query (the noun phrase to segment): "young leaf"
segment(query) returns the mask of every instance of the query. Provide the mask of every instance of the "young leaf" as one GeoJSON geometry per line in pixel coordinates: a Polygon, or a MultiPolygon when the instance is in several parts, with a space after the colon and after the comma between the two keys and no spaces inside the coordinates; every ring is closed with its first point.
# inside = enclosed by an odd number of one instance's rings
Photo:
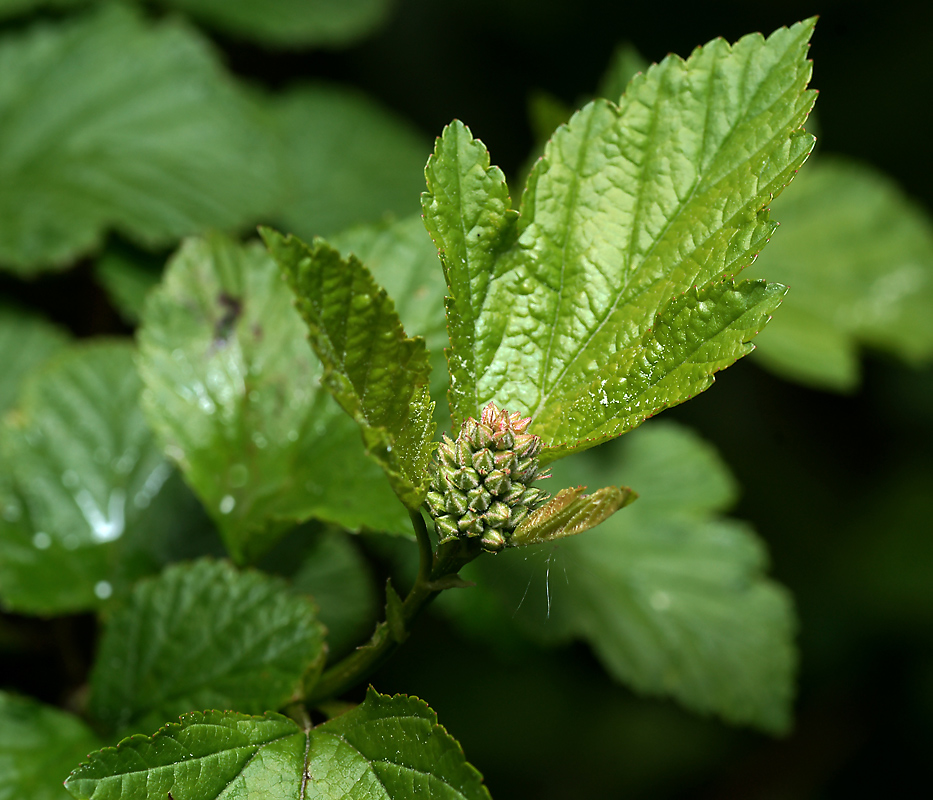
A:
{"type": "Polygon", "coordinates": [[[788,728],[796,660],[793,644],[794,616],[787,592],[764,575],[767,561],[764,548],[749,527],[718,515],[736,496],[733,481],[713,450],[688,431],[671,425],[654,424],[622,440],[618,456],[595,451],[589,458],[570,460],[555,467],[556,481],[605,481],[607,473],[639,488],[640,499],[622,514],[616,514],[585,535],[562,540],[558,546],[522,551],[523,561],[506,554],[469,566],[463,574],[495,588],[512,613],[520,605],[514,618],[536,636],[549,640],[586,639],[610,673],[642,693],[673,696],[691,709],[774,732],[788,728]]]}
{"type": "Polygon", "coordinates": [[[0,416],[15,404],[24,378],[29,371],[37,367],[65,346],[69,337],[64,331],[35,315],[7,306],[0,306],[0,361],[3,365],[3,379],[0,383],[0,416]]]}
{"type": "Polygon", "coordinates": [[[188,714],[149,737],[132,737],[114,748],[105,748],[73,771],[65,786],[77,800],[114,796],[131,796],[140,800],[164,800],[169,794],[178,800],[218,800],[222,797],[273,796],[282,800],[309,798],[382,798],[386,800],[411,800],[431,796],[467,800],[489,799],[480,774],[464,758],[458,743],[437,723],[435,713],[420,700],[398,695],[391,698],[369,689],[365,701],[356,708],[315,728],[300,725],[285,717],[271,713],[261,717],[218,711],[188,714]]]}
{"type": "Polygon", "coordinates": [[[125,605],[118,607],[108,619],[91,678],[90,709],[95,718],[115,731],[149,730],[188,711],[207,708],[231,709],[251,713],[280,707],[301,694],[304,678],[324,666],[324,631],[311,600],[290,591],[285,583],[254,571],[238,572],[225,563],[205,560],[170,567],[157,578],[140,581],[125,605]]]}
{"type": "Polygon", "coordinates": [[[30,800],[66,800],[68,794],[62,789],[62,784],[75,763],[101,747],[101,741],[86,725],[75,716],[35,701],[0,691],[0,792],[0,799],[11,800],[26,798],[30,800]]]}
{"type": "Polygon", "coordinates": [[[786,307],[782,308],[779,323],[759,342],[761,349],[755,359],[782,376],[821,388],[840,391],[853,390],[859,383],[858,349],[863,345],[889,351],[914,364],[928,362],[933,355],[933,319],[929,312],[933,299],[933,228],[929,216],[907,198],[891,181],[864,165],[824,156],[805,170],[802,181],[777,204],[783,224],[772,245],[752,270],[757,274],[767,274],[792,286],[786,307]]]}
{"type": "Polygon", "coordinates": [[[337,401],[360,426],[367,451],[384,469],[395,492],[406,508],[417,510],[428,491],[427,465],[432,453],[434,427],[428,383],[430,366],[423,338],[407,338],[391,299],[357,258],[343,259],[337,250],[318,238],[311,247],[292,236],[285,237],[269,229],[261,230],[270,252],[277,259],[297,298],[297,307],[308,325],[310,342],[324,365],[324,382],[337,401]]]}
{"type": "MultiPolygon", "coordinates": [[[[439,140],[426,170],[428,193],[423,196],[424,220],[441,254],[449,289],[451,404],[455,425],[490,401],[534,418],[533,429],[560,455],[594,445],[704,388],[715,371],[748,352],[750,315],[740,314],[735,332],[694,322],[671,324],[670,339],[682,352],[669,356],[649,334],[654,325],[683,314],[676,297],[695,287],[695,317],[720,317],[719,311],[706,305],[760,291],[742,284],[733,291],[727,282],[751,262],[774,228],[766,209],[807,157],[813,138],[801,130],[815,96],[805,88],[811,72],[806,50],[813,19],[764,37],[752,34],[731,46],[718,39],[695,51],[686,62],[672,55],[632,81],[618,106],[600,99],[587,105],[557,131],[528,179],[519,214],[512,210],[502,173],[489,167],[487,151],[460,122],[451,124],[439,140]],[[580,415],[571,423],[560,419],[569,404],[599,405],[595,386],[622,397],[630,381],[643,381],[644,361],[660,357],[673,371],[663,390],[626,422],[602,413],[580,415]],[[708,365],[690,364],[688,380],[675,368],[678,360],[708,345],[716,356],[708,365]]],[[[752,311],[757,331],[773,304],[773,297],[752,311]]]]}
{"type": "Polygon", "coordinates": [[[314,517],[352,528],[409,533],[410,523],[378,469],[365,455],[355,426],[318,385],[323,370],[304,340],[305,329],[275,263],[258,244],[243,247],[219,235],[186,242],[169,264],[162,285],[149,296],[139,334],[140,350],[139,369],[146,388],[142,399],[147,416],[213,518],[235,560],[250,560],[269,548],[293,523],[314,517]]]}
{"type": "Polygon", "coordinates": [[[275,218],[283,229],[309,241],[315,236],[329,236],[351,225],[382,220],[387,213],[406,215],[418,211],[418,194],[422,187],[421,173],[429,147],[426,139],[408,124],[364,95],[334,86],[315,84],[298,86],[264,101],[278,143],[281,162],[282,195],[275,218]]]}
{"type": "Polygon", "coordinates": [[[18,412],[7,418],[0,445],[6,477],[0,531],[0,594],[7,607],[29,613],[58,613],[93,608],[124,589],[127,582],[156,568],[146,537],[153,517],[169,531],[182,524],[191,507],[164,493],[172,471],[155,442],[138,405],[140,385],[133,363],[131,345],[113,342],[76,346],[30,376],[23,389],[18,412]]]}
{"type": "Polygon", "coordinates": [[[206,227],[231,228],[271,210],[277,199],[272,139],[250,106],[222,74],[214,54],[192,29],[174,20],[151,25],[122,6],[109,5],[76,20],[44,25],[0,42],[0,116],[4,121],[0,135],[4,179],[0,183],[0,264],[23,273],[66,264],[97,246],[106,228],[116,227],[143,245],[161,244],[206,227]]]}

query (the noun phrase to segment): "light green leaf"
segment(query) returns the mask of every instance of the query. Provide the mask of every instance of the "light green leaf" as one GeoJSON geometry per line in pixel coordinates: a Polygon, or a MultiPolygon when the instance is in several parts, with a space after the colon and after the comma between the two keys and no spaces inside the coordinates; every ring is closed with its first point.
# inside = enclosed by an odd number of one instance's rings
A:
{"type": "Polygon", "coordinates": [[[39,366],[65,346],[69,338],[67,333],[36,315],[4,305],[0,307],[0,362],[3,366],[3,378],[0,382],[0,416],[16,403],[23,379],[29,371],[39,366]]]}
{"type": "Polygon", "coordinates": [[[281,162],[281,197],[276,218],[282,228],[308,241],[315,236],[329,236],[351,225],[382,220],[386,214],[406,215],[418,211],[424,163],[430,149],[429,141],[405,122],[364,95],[342,87],[314,84],[297,87],[263,101],[277,136],[281,162]]]}
{"type": "Polygon", "coordinates": [[[254,571],[238,572],[224,562],[203,560],[169,567],[159,577],[139,582],[125,604],[118,607],[108,618],[91,678],[90,710],[96,719],[116,731],[150,730],[186,712],[208,707],[255,713],[282,706],[302,694],[304,679],[314,679],[325,660],[324,630],[309,599],[290,591],[285,582],[254,571]]]}
{"type": "Polygon", "coordinates": [[[297,306],[309,328],[311,344],[324,365],[324,383],[343,408],[360,426],[367,451],[384,469],[395,492],[406,507],[416,511],[426,496],[428,483],[427,466],[434,448],[433,406],[428,385],[430,366],[423,338],[407,338],[391,299],[357,258],[342,259],[339,252],[319,238],[310,247],[294,236],[285,237],[269,229],[261,230],[267,246],[280,265],[297,298],[297,306]]]}
{"type": "Polygon", "coordinates": [[[222,236],[187,241],[168,265],[163,285],[149,296],[140,333],[140,373],[146,388],[142,399],[147,416],[212,516],[236,561],[252,559],[267,549],[295,522],[315,517],[350,528],[409,533],[410,523],[379,470],[365,455],[356,428],[318,383],[323,369],[305,342],[306,329],[275,263],[258,243],[241,247],[222,236]]]}
{"type": "Polygon", "coordinates": [[[761,350],[755,359],[781,376],[823,389],[842,391],[855,389],[859,382],[858,350],[863,346],[885,350],[917,366],[933,357],[933,250],[933,224],[926,213],[906,197],[894,183],[867,166],[834,157],[823,156],[805,170],[801,182],[775,205],[783,224],[766,253],[752,269],[792,286],[775,326],[759,342],[761,350]]]}
{"type": "Polygon", "coordinates": [[[331,530],[322,531],[314,536],[291,580],[294,589],[311,595],[319,608],[318,617],[327,628],[328,656],[331,661],[345,654],[365,640],[378,620],[379,601],[366,560],[346,533],[331,530]]]}
{"type": "MultiPolygon", "coordinates": [[[[692,364],[688,380],[672,371],[671,384],[632,420],[618,423],[602,414],[584,414],[560,430],[554,426],[571,403],[599,404],[598,398],[581,399],[596,386],[623,394],[627,361],[638,376],[640,360],[657,357],[650,332],[657,319],[679,311],[677,296],[696,287],[701,303],[759,291],[742,283],[732,294],[719,289],[753,260],[773,230],[766,208],[808,156],[813,138],[801,130],[815,97],[805,89],[811,70],[806,54],[813,19],[769,36],[750,35],[731,46],[718,39],[695,51],[686,62],[673,55],[633,79],[618,106],[600,99],[587,105],[556,132],[528,180],[519,212],[512,210],[502,172],[490,167],[486,150],[461,123],[452,123],[440,138],[426,171],[429,192],[422,197],[426,225],[440,251],[449,288],[451,403],[455,425],[490,401],[534,418],[533,429],[560,454],[583,449],[620,432],[707,384],[712,373],[747,352],[749,316],[742,314],[734,336],[712,327],[714,358],[708,365],[692,364]]],[[[673,342],[704,334],[704,326],[692,324],[670,329],[673,342]]],[[[770,300],[754,311],[763,322],[770,300]]],[[[719,312],[696,305],[696,316],[719,312]]]]}
{"type": "Polygon", "coordinates": [[[157,526],[161,535],[186,527],[192,505],[171,486],[172,468],[163,457],[138,406],[140,384],[132,362],[132,346],[113,342],[77,345],[32,374],[24,386],[18,412],[8,418],[0,444],[3,465],[0,477],[0,593],[7,608],[30,613],[59,613],[94,608],[113,594],[119,595],[133,579],[158,567],[158,556],[150,541],[157,526]]]}
{"type": "Polygon", "coordinates": [[[0,133],[0,264],[23,273],[64,266],[97,247],[106,229],[116,228],[136,242],[151,247],[206,227],[232,228],[270,211],[277,201],[276,166],[270,134],[222,71],[211,49],[192,29],[174,19],[151,25],[121,6],[108,6],[75,20],[37,26],[23,34],[7,36],[0,44],[0,116],[5,120],[0,133]]]}
{"type": "Polygon", "coordinates": [[[370,689],[363,704],[339,717],[314,728],[299,725],[286,717],[270,713],[260,718],[220,711],[188,714],[149,737],[135,737],[91,756],[90,760],[75,769],[65,786],[79,800],[129,796],[142,800],[165,800],[169,793],[177,800],[215,800],[221,797],[273,797],[283,799],[413,800],[424,797],[476,800],[490,797],[477,770],[466,762],[458,744],[436,721],[436,715],[420,700],[403,696],[387,697],[370,689]]]}
{"type": "Polygon", "coordinates": [[[623,480],[639,490],[639,501],[591,531],[549,547],[509,551],[469,566],[462,574],[494,588],[515,620],[534,636],[555,642],[579,638],[588,641],[610,673],[642,693],[672,696],[691,709],[774,732],[785,731],[789,724],[796,660],[793,640],[795,621],[788,593],[765,576],[767,560],[764,548],[749,526],[719,516],[736,495],[733,481],[713,449],[683,428],[655,423],[602,450],[555,465],[555,482],[567,483],[623,480]]]}
{"type": "Polygon", "coordinates": [[[86,725],[74,716],[36,701],[0,691],[0,800],[66,800],[68,796],[62,784],[75,763],[92,751],[100,748],[102,743],[86,725]]]}

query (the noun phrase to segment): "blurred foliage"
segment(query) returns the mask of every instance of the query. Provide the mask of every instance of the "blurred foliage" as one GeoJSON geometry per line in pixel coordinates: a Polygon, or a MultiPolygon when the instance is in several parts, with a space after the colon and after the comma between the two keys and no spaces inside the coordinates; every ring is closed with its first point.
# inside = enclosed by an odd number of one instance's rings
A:
{"type": "MultiPolygon", "coordinates": [[[[587,93],[617,94],[640,65],[722,34],[729,41],[750,30],[768,31],[814,12],[810,4],[676,3],[665,10],[607,2],[500,2],[184,2],[93,4],[88,0],[0,0],[0,342],[4,464],[0,469],[0,656],[0,776],[38,798],[64,798],[61,769],[102,743],[69,710],[83,709],[97,630],[86,616],[30,617],[101,608],[105,616],[129,597],[133,579],[174,561],[222,551],[217,532],[224,487],[209,495],[214,520],[161,454],[135,402],[139,391],[126,342],[69,346],[71,334],[125,337],[143,316],[155,317],[160,298],[145,299],[180,237],[219,227],[232,236],[268,222],[310,237],[369,222],[333,238],[342,252],[355,252],[389,288],[409,333],[425,334],[437,360],[445,330],[419,303],[439,290],[437,264],[414,213],[431,136],[455,116],[465,120],[520,184],[528,155],[587,93]],[[378,259],[412,261],[411,275],[379,275],[378,259]],[[54,569],[31,573],[37,550],[55,555],[54,569]],[[28,754],[38,736],[50,749],[37,759],[28,754]],[[110,542],[117,521],[130,535],[110,542]]],[[[922,59],[933,10],[897,2],[883,6],[826,0],[813,46],[822,130],[819,151],[771,210],[782,226],[753,270],[792,286],[752,359],[720,376],[715,388],[665,416],[690,425],[719,450],[741,488],[733,513],[752,522],[772,553],[775,577],[791,589],[800,618],[800,690],[793,733],[778,741],[684,712],[670,702],[636,696],[608,676],[596,657],[620,674],[628,668],[625,648],[595,654],[585,645],[544,646],[540,641],[589,638],[587,588],[574,571],[581,560],[564,546],[495,570],[521,572],[521,596],[495,594],[495,583],[440,604],[379,676],[379,689],[426,697],[498,797],[572,796],[678,798],[831,798],[896,793],[923,776],[933,734],[932,544],[933,433],[930,221],[933,175],[924,104],[933,64],[922,59]]],[[[314,595],[339,653],[364,638],[387,573],[402,586],[415,554],[408,540],[347,535],[311,525],[275,542],[261,564],[314,595]]],[[[763,555],[740,523],[718,520],[742,570],[755,577],[763,555]]],[[[638,571],[620,555],[605,567],[620,581],[612,592],[652,591],[636,582],[690,578],[638,571]]],[[[582,471],[635,484],[609,445],[583,457],[582,471]]],[[[650,539],[650,491],[632,561],[679,535],[688,549],[699,545],[688,533],[667,530],[650,539]]],[[[229,480],[231,463],[202,467],[204,479],[229,480]]],[[[202,319],[206,354],[223,310],[202,319]]],[[[715,481],[720,460],[714,456],[701,477],[715,481]]],[[[735,498],[723,487],[716,515],[735,498]]],[[[251,333],[231,319],[231,334],[251,333]]]]}

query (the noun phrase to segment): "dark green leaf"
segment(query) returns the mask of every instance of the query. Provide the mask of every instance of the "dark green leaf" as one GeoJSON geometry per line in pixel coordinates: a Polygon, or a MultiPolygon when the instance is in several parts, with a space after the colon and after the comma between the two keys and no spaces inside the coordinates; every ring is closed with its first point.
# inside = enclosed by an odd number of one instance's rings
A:
{"type": "Polygon", "coordinates": [[[150,542],[154,524],[170,531],[183,526],[192,508],[174,492],[167,492],[172,471],[154,440],[138,405],[140,384],[132,362],[132,346],[114,342],[76,346],[31,375],[24,387],[18,412],[7,420],[1,447],[6,479],[0,481],[0,501],[5,506],[0,521],[0,592],[7,607],[31,613],[52,613],[94,608],[113,594],[121,594],[128,581],[158,567],[150,542]]]}
{"type": "Polygon", "coordinates": [[[380,221],[388,213],[403,215],[418,212],[418,196],[423,187],[423,166],[430,149],[429,142],[407,124],[365,96],[347,89],[324,85],[305,85],[265,100],[273,130],[277,133],[282,164],[282,196],[276,217],[282,228],[310,242],[314,236],[329,236],[351,225],[380,221]]]}
{"type": "Polygon", "coordinates": [[[865,165],[825,156],[805,170],[801,182],[775,205],[783,224],[763,258],[752,268],[756,274],[766,274],[793,287],[774,327],[759,342],[761,350],[755,359],[784,377],[824,389],[853,390],[859,383],[858,349],[863,345],[891,352],[916,365],[933,358],[933,229],[929,216],[907,198],[891,181],[865,165]]]}
{"type": "Polygon", "coordinates": [[[242,561],[262,553],[295,522],[313,517],[335,522],[348,528],[410,532],[408,517],[396,502],[379,469],[366,458],[356,429],[319,384],[322,368],[305,341],[306,328],[292,305],[292,297],[274,262],[258,244],[242,247],[220,236],[187,242],[169,264],[163,285],[149,296],[140,333],[140,372],[145,384],[144,405],[150,421],[215,520],[232,555],[242,561]]]}
{"type": "Polygon", "coordinates": [[[165,800],[170,791],[174,800],[216,800],[233,797],[272,797],[283,800],[371,800],[414,800],[425,797],[476,800],[490,797],[477,770],[467,763],[458,744],[437,724],[434,712],[418,699],[401,696],[387,697],[370,689],[362,705],[316,728],[304,727],[275,713],[256,718],[230,712],[191,713],[149,737],[134,737],[96,754],[74,771],[65,786],[78,800],[129,797],[135,800],[165,800]]]}
{"type": "Polygon", "coordinates": [[[102,744],[90,729],[75,716],[26,698],[22,698],[5,692],[0,692],[0,800],[66,800],[68,795],[61,785],[74,765],[102,744]]]}
{"type": "Polygon", "coordinates": [[[133,325],[137,325],[141,317],[147,293],[160,282],[162,271],[162,262],[156,266],[151,263],[152,259],[144,257],[140,254],[120,249],[108,248],[94,264],[94,276],[106,291],[112,303],[125,321],[133,325]]]}
{"type": "Polygon", "coordinates": [[[267,228],[262,232],[271,253],[277,259],[297,298],[297,306],[309,328],[311,344],[324,365],[324,383],[346,412],[359,424],[368,453],[383,467],[398,497],[410,510],[420,507],[428,486],[427,465],[433,450],[433,409],[428,384],[430,366],[423,338],[407,338],[391,299],[354,255],[344,261],[339,252],[319,238],[310,247],[294,236],[285,237],[267,228]]]}
{"type": "Polygon", "coordinates": [[[774,303],[773,296],[737,315],[735,332],[701,323],[707,316],[720,320],[714,302],[725,299],[724,318],[734,311],[738,299],[764,290],[741,283],[734,291],[728,282],[753,260],[774,228],[766,208],[808,156],[813,138],[801,130],[815,95],[805,90],[811,69],[805,55],[814,20],[776,31],[768,40],[753,34],[731,46],[719,39],[697,49],[686,62],[673,55],[633,79],[618,106],[602,99],[588,104],[555,134],[529,178],[519,213],[512,209],[502,172],[490,167],[488,153],[460,122],[446,128],[427,167],[428,194],[423,196],[424,220],[438,247],[449,286],[451,405],[455,424],[490,401],[534,418],[533,429],[560,455],[592,445],[705,388],[714,372],[750,351],[746,341],[762,325],[774,303]],[[627,382],[645,382],[645,361],[680,363],[688,353],[712,351],[713,359],[654,376],[663,384],[645,390],[650,399],[625,421],[600,405],[603,391],[625,395],[627,382]],[[578,409],[573,422],[561,419],[570,404],[578,409]],[[651,335],[656,322],[671,329],[664,335],[651,335]],[[688,290],[697,292],[685,301],[677,298],[688,290]]]}
{"type": "Polygon", "coordinates": [[[794,616],[786,591],[764,575],[767,564],[764,548],[749,526],[718,516],[736,495],[733,481],[713,450],[686,429],[655,423],[626,438],[607,453],[600,450],[555,466],[555,481],[567,483],[623,480],[639,490],[640,501],[588,532],[548,547],[510,551],[467,567],[463,575],[493,586],[517,621],[535,636],[555,642],[579,637],[589,642],[609,672],[642,693],[674,696],[692,710],[717,713],[727,720],[783,732],[789,723],[796,658],[793,644],[794,616]]]}
{"type": "Polygon", "coordinates": [[[290,591],[284,582],[252,571],[238,572],[223,562],[205,560],[168,568],[160,577],[139,582],[126,604],[118,607],[108,619],[91,679],[90,711],[99,721],[116,731],[149,730],[190,710],[218,708],[254,713],[280,707],[301,694],[304,678],[320,670],[325,659],[324,629],[316,617],[316,609],[308,599],[290,591]]]}
{"type": "Polygon", "coordinates": [[[123,7],[109,6],[79,19],[38,27],[0,42],[0,176],[0,264],[24,273],[51,266],[64,266],[98,245],[106,228],[117,228],[141,245],[161,244],[206,227],[231,228],[271,210],[277,200],[276,169],[271,136],[222,72],[212,51],[192,29],[172,19],[151,26],[123,7]]]}
{"type": "Polygon", "coordinates": [[[16,403],[23,378],[30,370],[39,366],[51,356],[61,350],[70,338],[65,332],[38,316],[7,306],[0,306],[0,362],[3,366],[3,377],[0,383],[0,416],[16,403]]]}

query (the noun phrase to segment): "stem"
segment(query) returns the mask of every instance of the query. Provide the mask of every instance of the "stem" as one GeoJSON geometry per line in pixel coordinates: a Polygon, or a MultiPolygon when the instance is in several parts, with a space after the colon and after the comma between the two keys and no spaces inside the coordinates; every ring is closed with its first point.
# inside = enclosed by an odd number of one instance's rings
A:
{"type": "Polygon", "coordinates": [[[435,582],[448,575],[455,574],[481,552],[478,542],[460,540],[444,543],[434,553],[421,512],[409,510],[419,548],[419,570],[414,583],[401,605],[399,614],[403,635],[393,637],[388,621],[378,622],[370,641],[324,671],[305,700],[310,706],[341,694],[359,683],[380,666],[398,647],[410,631],[412,623],[420,612],[442,589],[437,587],[435,582]]]}

